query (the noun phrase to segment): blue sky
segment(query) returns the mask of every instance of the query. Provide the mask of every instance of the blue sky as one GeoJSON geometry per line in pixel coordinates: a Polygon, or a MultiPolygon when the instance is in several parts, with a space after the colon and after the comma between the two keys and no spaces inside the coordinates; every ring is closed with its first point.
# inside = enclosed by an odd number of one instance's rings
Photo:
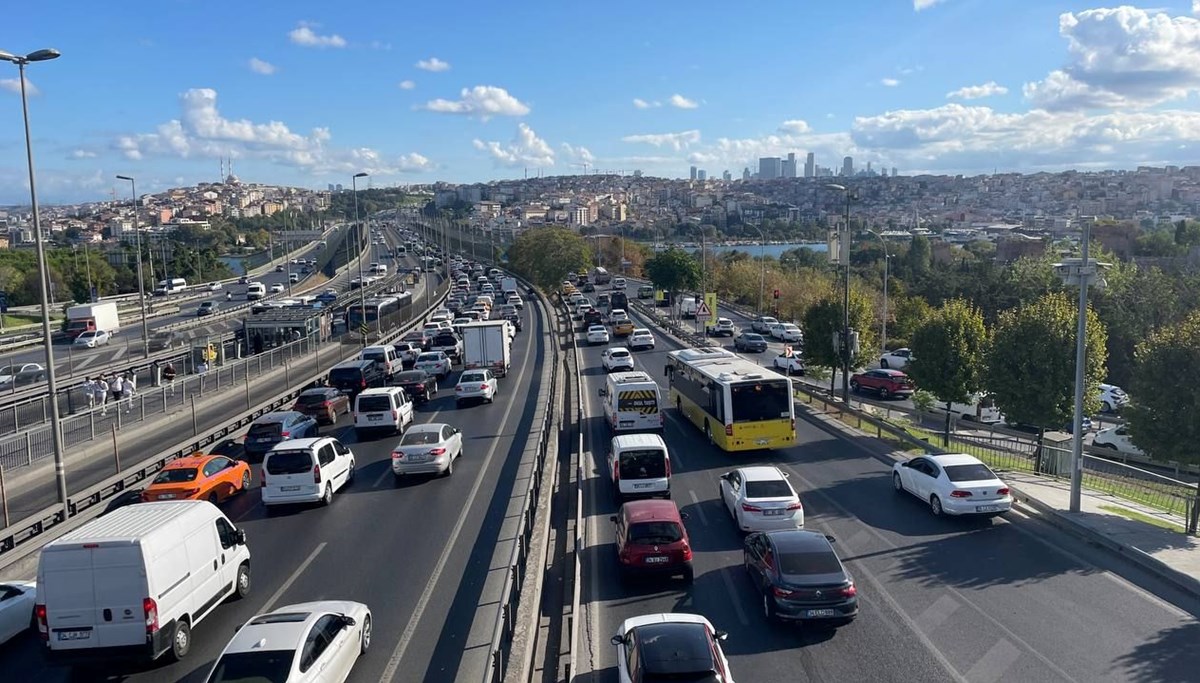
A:
{"type": "MultiPolygon", "coordinates": [[[[1200,16],[1193,0],[1162,1],[1147,9],[1043,0],[901,0],[725,2],[535,2],[373,3],[127,0],[111,3],[17,3],[7,8],[0,32],[0,50],[22,53],[53,46],[64,53],[58,61],[32,64],[27,71],[40,198],[50,203],[106,199],[118,172],[138,176],[139,190],[152,191],[218,178],[220,156],[233,156],[236,173],[247,181],[323,187],[367,170],[376,186],[441,180],[467,182],[594,169],[683,177],[692,163],[716,176],[754,164],[758,156],[815,153],[819,165],[836,166],[845,155],[910,174],[1127,168],[1140,164],[1197,163],[1200,138],[1200,16]]],[[[25,203],[28,195],[16,67],[0,62],[0,203],[25,203]]]]}

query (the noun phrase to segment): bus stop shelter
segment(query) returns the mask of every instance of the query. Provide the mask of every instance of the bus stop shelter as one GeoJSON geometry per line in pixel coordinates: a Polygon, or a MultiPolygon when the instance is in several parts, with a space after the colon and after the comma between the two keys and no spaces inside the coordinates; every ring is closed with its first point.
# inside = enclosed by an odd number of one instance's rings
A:
{"type": "Polygon", "coordinates": [[[274,310],[250,316],[243,321],[243,337],[249,354],[256,354],[268,349],[317,335],[323,340],[330,335],[330,314],[324,309],[287,308],[274,310]]]}

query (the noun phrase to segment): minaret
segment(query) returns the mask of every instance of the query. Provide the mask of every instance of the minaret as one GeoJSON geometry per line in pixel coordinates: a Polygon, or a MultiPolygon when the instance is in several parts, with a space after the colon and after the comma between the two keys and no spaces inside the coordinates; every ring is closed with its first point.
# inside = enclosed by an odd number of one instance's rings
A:
{"type": "Polygon", "coordinates": [[[224,182],[225,175],[224,168],[224,157],[219,157],[220,169],[219,182],[224,182]]]}

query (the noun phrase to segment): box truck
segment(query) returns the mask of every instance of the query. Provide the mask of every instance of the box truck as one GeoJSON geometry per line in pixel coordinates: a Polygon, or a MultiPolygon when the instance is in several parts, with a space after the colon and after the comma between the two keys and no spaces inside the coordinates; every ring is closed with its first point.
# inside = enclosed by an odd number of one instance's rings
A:
{"type": "Polygon", "coordinates": [[[66,331],[69,338],[73,340],[83,333],[89,331],[103,330],[111,335],[117,333],[120,327],[116,302],[105,302],[77,305],[68,308],[66,313],[67,321],[66,331]]]}
{"type": "Polygon", "coordinates": [[[463,351],[463,369],[488,368],[497,376],[506,376],[511,362],[511,323],[505,320],[494,320],[470,323],[462,325],[463,335],[462,345],[463,351]]]}

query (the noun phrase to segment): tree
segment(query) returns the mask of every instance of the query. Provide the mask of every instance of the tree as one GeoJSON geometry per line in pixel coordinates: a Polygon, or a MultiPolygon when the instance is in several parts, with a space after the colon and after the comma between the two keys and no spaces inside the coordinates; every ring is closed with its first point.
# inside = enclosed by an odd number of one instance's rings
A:
{"type": "MultiPolygon", "coordinates": [[[[1077,306],[1066,293],[1051,293],[1032,303],[1001,313],[994,331],[992,346],[985,368],[984,383],[1005,415],[1013,421],[1045,428],[1059,428],[1073,418],[1077,306]]],[[[1087,336],[1085,352],[1085,415],[1099,410],[1098,390],[1106,372],[1106,330],[1095,311],[1089,308],[1086,322],[1087,336]]]]}
{"type": "Polygon", "coordinates": [[[927,273],[930,269],[932,261],[932,248],[929,238],[923,235],[917,235],[912,238],[910,246],[902,258],[902,265],[912,277],[919,277],[927,273]]]}
{"type": "Polygon", "coordinates": [[[675,247],[671,247],[645,262],[644,270],[654,286],[659,289],[670,293],[672,302],[676,300],[676,293],[685,290],[694,290],[700,285],[701,275],[700,267],[696,260],[684,251],[675,247]]]}
{"type": "Polygon", "coordinates": [[[521,234],[508,249],[508,257],[515,271],[545,290],[551,290],[564,280],[568,272],[585,272],[591,259],[591,254],[583,238],[567,228],[545,227],[528,230],[521,234]]]}
{"type": "Polygon", "coordinates": [[[981,311],[964,300],[956,299],[948,302],[934,312],[916,329],[911,342],[913,359],[907,370],[919,386],[931,392],[945,403],[946,411],[944,445],[949,446],[951,415],[951,402],[969,403],[973,394],[981,390],[984,361],[990,343],[981,311]]]}
{"type": "MultiPolygon", "coordinates": [[[[1125,411],[1130,432],[1136,444],[1155,460],[1200,464],[1200,420],[1196,420],[1196,411],[1200,404],[1200,383],[1196,377],[1196,368],[1200,367],[1200,311],[1194,311],[1181,322],[1158,329],[1136,347],[1135,358],[1136,369],[1131,387],[1132,401],[1125,411]]],[[[1200,483],[1198,483],[1196,498],[1188,525],[1190,532],[1195,533],[1200,512],[1200,483]]]]}
{"type": "MultiPolygon", "coordinates": [[[[834,334],[840,334],[844,326],[842,299],[841,294],[832,292],[809,307],[803,318],[804,344],[803,354],[808,364],[837,368],[842,366],[842,358],[834,344],[834,334]]],[[[864,359],[873,355],[878,346],[871,327],[873,319],[873,309],[870,297],[856,289],[851,291],[850,304],[850,327],[859,332],[859,352],[850,358],[850,369],[862,366],[864,359]]],[[[831,394],[836,380],[836,373],[831,373],[831,394]]]]}

